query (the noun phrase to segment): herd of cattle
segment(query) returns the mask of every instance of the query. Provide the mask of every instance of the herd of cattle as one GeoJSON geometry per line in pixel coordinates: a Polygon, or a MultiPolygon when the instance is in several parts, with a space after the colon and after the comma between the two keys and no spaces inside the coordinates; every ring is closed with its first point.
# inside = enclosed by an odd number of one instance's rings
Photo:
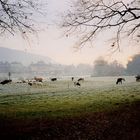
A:
{"type": "MultiPolygon", "coordinates": [[[[34,79],[30,80],[23,80],[16,82],[19,83],[26,83],[31,86],[35,84],[42,84],[43,82],[43,78],[39,77],[34,77],[34,79]]],[[[11,79],[7,80],[8,79],[1,81],[0,80],[0,84],[4,85],[7,84],[11,83],[13,81],[11,79]]],[[[57,81],[57,78],[52,78],[49,80],[53,81],[57,81]]]]}
{"type": "MultiPolygon", "coordinates": [[[[22,80],[15,83],[26,83],[31,86],[34,85],[41,85],[43,82],[43,78],[39,77],[34,77],[34,79],[30,80],[22,80]]],[[[13,81],[11,79],[7,80],[8,79],[1,81],[0,82],[1,85],[5,85],[10,83],[13,81]]],[[[84,78],[79,78],[78,80],[74,82],[74,85],[77,86],[81,86],[80,81],[84,81],[84,78]]],[[[50,78],[51,81],[56,81],[59,79],[55,78],[50,78]]],[[[74,79],[74,77],[72,77],[72,82],[74,79]]]]}
{"type": "MultiPolygon", "coordinates": [[[[43,78],[38,77],[34,77],[34,79],[30,80],[22,80],[19,82],[16,83],[26,83],[30,86],[35,85],[33,84],[42,85],[43,81],[43,78]]],[[[74,86],[76,86],[80,87],[81,86],[81,82],[84,81],[84,78],[79,78],[79,79],[75,81],[74,78],[75,77],[71,77],[72,82],[73,80],[74,86]]],[[[10,79],[8,80],[6,80],[0,81],[0,84],[3,85],[11,83],[13,81],[10,79]]],[[[116,84],[121,84],[123,83],[121,82],[126,80],[124,78],[117,78],[116,84]]],[[[137,82],[140,82],[140,75],[136,75],[138,76],[135,76],[137,82]]],[[[51,81],[56,81],[59,79],[55,78],[50,78],[51,81]]]]}

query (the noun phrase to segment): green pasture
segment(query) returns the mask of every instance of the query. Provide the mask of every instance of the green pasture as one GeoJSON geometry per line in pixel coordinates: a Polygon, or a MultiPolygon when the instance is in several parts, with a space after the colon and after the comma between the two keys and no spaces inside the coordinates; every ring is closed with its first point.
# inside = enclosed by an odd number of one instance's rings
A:
{"type": "Polygon", "coordinates": [[[16,86],[12,85],[5,87],[1,87],[0,96],[0,118],[18,118],[22,119],[29,118],[50,118],[74,116],[82,115],[93,112],[112,110],[124,105],[129,105],[136,101],[140,101],[140,83],[132,82],[133,83],[128,83],[121,85],[116,85],[113,83],[108,83],[104,84],[101,80],[100,86],[93,86],[98,82],[89,81],[85,81],[80,88],[78,87],[74,87],[73,84],[68,81],[58,81],[54,83],[45,84],[42,86],[36,86],[30,87],[22,86],[21,88],[16,86]],[[26,88],[24,93],[22,88],[26,88]],[[19,88],[17,93],[16,88],[19,88]],[[11,87],[11,93],[9,92],[10,90],[11,87]],[[14,93],[14,88],[15,90],[16,93],[14,93]],[[5,90],[8,89],[8,92],[5,90]]]}

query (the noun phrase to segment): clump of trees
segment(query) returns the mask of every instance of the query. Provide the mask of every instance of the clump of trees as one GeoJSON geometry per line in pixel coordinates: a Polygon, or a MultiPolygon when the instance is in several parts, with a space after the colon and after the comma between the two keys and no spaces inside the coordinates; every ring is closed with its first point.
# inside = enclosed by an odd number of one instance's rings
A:
{"type": "Polygon", "coordinates": [[[135,54],[137,55],[132,56],[131,60],[129,60],[127,66],[126,64],[126,68],[122,65],[117,62],[118,61],[114,61],[110,63],[109,63],[105,60],[102,58],[98,58],[100,59],[95,60],[94,65],[93,75],[96,76],[112,76],[127,75],[140,75],[140,54],[135,54]]]}
{"type": "Polygon", "coordinates": [[[102,58],[97,59],[94,63],[94,67],[93,74],[95,76],[113,76],[126,75],[125,68],[124,69],[123,65],[120,64],[116,61],[111,62],[113,63],[108,63],[107,61],[102,58]]]}
{"type": "Polygon", "coordinates": [[[136,74],[140,75],[140,54],[135,55],[133,56],[131,61],[128,61],[127,68],[127,73],[133,75],[138,75],[136,74]]]}

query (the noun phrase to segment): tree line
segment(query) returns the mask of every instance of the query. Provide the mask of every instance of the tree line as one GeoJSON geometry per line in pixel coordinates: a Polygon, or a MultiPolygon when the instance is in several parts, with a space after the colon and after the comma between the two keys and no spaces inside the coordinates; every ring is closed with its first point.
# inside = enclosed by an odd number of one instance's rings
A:
{"type": "Polygon", "coordinates": [[[121,64],[116,61],[116,60],[110,63],[109,63],[105,60],[102,58],[95,60],[93,65],[85,64],[80,64],[76,66],[74,65],[70,65],[52,64],[46,64],[45,62],[41,61],[34,63],[29,64],[31,65],[25,66],[21,64],[23,63],[15,62],[10,63],[8,62],[0,62],[0,73],[7,73],[9,72],[19,74],[25,73],[28,74],[33,75],[56,76],[70,76],[83,75],[102,76],[110,76],[129,75],[136,75],[140,74],[140,54],[136,54],[138,55],[134,55],[125,67],[121,64]]]}
{"type": "Polygon", "coordinates": [[[94,69],[93,73],[94,71],[93,75],[96,76],[112,76],[127,75],[139,75],[140,73],[140,54],[136,54],[138,55],[134,55],[131,59],[132,60],[129,60],[126,66],[126,68],[121,64],[120,64],[116,61],[111,62],[113,63],[108,63],[108,62],[101,58],[97,59],[94,63],[94,69]]]}

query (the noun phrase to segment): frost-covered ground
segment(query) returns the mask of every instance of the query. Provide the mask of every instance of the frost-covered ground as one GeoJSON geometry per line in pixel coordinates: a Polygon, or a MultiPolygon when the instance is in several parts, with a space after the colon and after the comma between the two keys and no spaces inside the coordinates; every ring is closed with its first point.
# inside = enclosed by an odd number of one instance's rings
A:
{"type": "Polygon", "coordinates": [[[138,81],[137,83],[134,76],[120,76],[124,78],[125,78],[126,81],[125,82],[124,80],[122,85],[116,85],[116,79],[119,77],[84,77],[83,75],[84,81],[80,81],[81,87],[75,87],[74,85],[74,81],[78,81],[76,80],[80,77],[75,77],[73,82],[71,79],[71,77],[61,77],[56,81],[52,81],[49,79],[44,79],[44,82],[40,84],[39,83],[35,84],[32,86],[30,86],[26,83],[17,83],[17,80],[14,80],[11,84],[1,85],[0,86],[0,94],[10,94],[8,93],[14,94],[39,93],[47,93],[51,95],[52,94],[57,92],[71,91],[80,90],[78,91],[95,90],[104,90],[110,88],[126,88],[132,85],[136,85],[136,86],[140,84],[138,81]]]}
{"type": "Polygon", "coordinates": [[[72,77],[62,77],[57,79],[59,80],[55,81],[51,81],[48,79],[44,79],[44,82],[39,84],[40,83],[35,84],[32,86],[30,86],[26,83],[17,83],[17,80],[14,80],[11,84],[1,85],[0,86],[0,92],[1,94],[5,93],[17,93],[21,94],[26,93],[48,93],[52,92],[51,93],[59,91],[76,90],[81,90],[103,89],[116,87],[116,88],[121,86],[122,87],[126,87],[130,85],[139,85],[140,83],[136,81],[134,76],[121,76],[127,81],[123,81],[123,84],[121,85],[116,85],[116,79],[119,77],[84,77],[83,75],[84,81],[80,81],[81,87],[76,87],[75,88],[74,83],[75,80],[76,82],[79,77],[75,77],[74,81],[72,81],[71,78],[72,77]]]}

